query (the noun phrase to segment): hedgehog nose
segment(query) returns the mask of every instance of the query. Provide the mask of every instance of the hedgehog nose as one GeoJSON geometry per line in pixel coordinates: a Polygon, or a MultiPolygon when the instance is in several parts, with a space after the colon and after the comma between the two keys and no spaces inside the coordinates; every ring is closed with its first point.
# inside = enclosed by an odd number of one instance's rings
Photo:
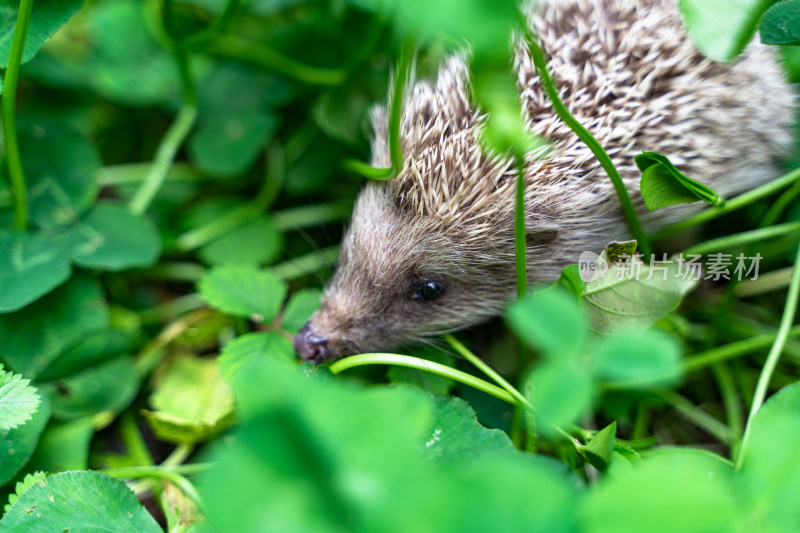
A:
{"type": "Polygon", "coordinates": [[[293,342],[295,350],[303,360],[318,364],[322,362],[330,356],[330,352],[328,344],[328,338],[315,335],[311,330],[309,321],[295,336],[293,342]]]}

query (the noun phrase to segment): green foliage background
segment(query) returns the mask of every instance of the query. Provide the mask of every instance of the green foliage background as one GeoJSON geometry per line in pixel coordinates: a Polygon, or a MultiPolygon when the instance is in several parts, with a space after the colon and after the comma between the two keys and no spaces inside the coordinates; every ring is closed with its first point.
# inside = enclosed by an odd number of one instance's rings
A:
{"type": "MultiPolygon", "coordinates": [[[[700,198],[716,206],[673,230],[712,220],[698,232],[697,253],[755,251],[763,255],[761,283],[704,285],[674,310],[690,287],[674,285],[585,286],[569,268],[559,282],[515,303],[501,322],[445,340],[447,349],[413,348],[401,355],[359,356],[317,368],[298,363],[290,340],[317,306],[364,171],[386,179],[399,169],[368,169],[369,108],[401,88],[410,53],[416,51],[416,77],[431,77],[448,52],[471,42],[474,97],[489,114],[486,145],[519,157],[536,142],[522,128],[510,69],[508,38],[520,15],[512,2],[308,0],[34,0],[25,45],[14,44],[19,11],[32,2],[0,1],[0,54],[5,70],[3,91],[4,177],[0,186],[0,501],[9,497],[0,532],[102,527],[109,531],[369,531],[787,531],[800,528],[796,496],[800,491],[800,385],[796,385],[800,351],[794,322],[800,279],[791,269],[797,251],[800,211],[796,153],[787,163],[787,175],[743,200],[725,202],[656,153],[639,162],[655,206],[700,198]],[[621,328],[620,310],[634,317],[641,330],[599,336],[586,317],[621,328]]],[[[760,27],[763,41],[781,46],[790,79],[799,80],[800,2],[680,0],[685,21],[700,50],[716,60],[732,60],[760,27]]]]}

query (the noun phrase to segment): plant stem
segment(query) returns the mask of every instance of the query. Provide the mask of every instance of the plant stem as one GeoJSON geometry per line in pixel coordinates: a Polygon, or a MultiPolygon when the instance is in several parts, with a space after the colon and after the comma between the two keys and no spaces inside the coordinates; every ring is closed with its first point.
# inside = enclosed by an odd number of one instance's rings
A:
{"type": "Polygon", "coordinates": [[[351,356],[339,360],[330,365],[330,369],[333,374],[337,374],[345,370],[359,366],[378,364],[385,364],[418,369],[449,378],[484,392],[513,405],[517,403],[517,399],[499,387],[466,373],[441,364],[415,357],[388,353],[369,353],[351,356]]]}
{"type": "Polygon", "coordinates": [[[174,32],[172,5],[172,0],[165,0],[164,7],[163,26],[173,52],[181,79],[184,101],[175,120],[159,145],[152,168],[132,199],[128,209],[135,214],[143,214],[148,208],[165,180],[177,152],[194,124],[197,114],[197,95],[194,81],[190,68],[187,50],[178,39],[174,32]]]}
{"type": "Polygon", "coordinates": [[[487,364],[468,349],[450,333],[443,337],[455,350],[460,355],[466,359],[483,372],[504,389],[514,398],[516,402],[532,410],[534,409],[531,403],[514,387],[487,364]]]}
{"type": "MultiPolygon", "coordinates": [[[[707,366],[737,357],[753,353],[755,351],[767,347],[774,343],[778,336],[777,332],[774,334],[762,334],[721,346],[699,353],[687,358],[684,363],[684,371],[689,372],[694,371],[707,366]]],[[[792,336],[796,336],[800,335],[800,324],[789,330],[788,335],[792,336]]]]}
{"type": "Polygon", "coordinates": [[[346,71],[342,69],[331,69],[309,66],[293,60],[266,46],[255,42],[246,42],[229,35],[219,35],[205,47],[208,52],[230,58],[255,64],[267,69],[283,74],[298,81],[313,85],[337,85],[343,82],[346,76],[346,71]]]}
{"type": "Polygon", "coordinates": [[[789,287],[781,321],[775,341],[771,348],[757,383],[742,441],[741,447],[736,462],[738,470],[741,466],[745,456],[754,418],[765,400],[769,383],[790,333],[797,309],[800,292],[800,248],[798,248],[794,264],[794,271],[789,287]]]}
{"type": "Polygon", "coordinates": [[[157,466],[143,466],[139,467],[123,467],[99,471],[114,478],[125,479],[154,478],[170,482],[177,487],[198,506],[198,508],[203,509],[204,505],[199,493],[193,484],[185,477],[173,469],[169,469],[157,466]]]}
{"type": "Polygon", "coordinates": [[[611,159],[598,141],[569,111],[561,99],[547,66],[547,60],[535,37],[528,32],[528,42],[534,63],[540,76],[540,81],[553,105],[554,110],[561,120],[570,127],[575,134],[583,141],[592,152],[608,175],[616,192],[633,237],[637,240],[639,249],[647,259],[652,255],[650,244],[642,228],[632,202],[622,179],[611,159]]]}
{"type": "Polygon", "coordinates": [[[402,171],[404,164],[401,129],[402,125],[402,115],[407,83],[411,75],[411,69],[413,54],[413,43],[410,39],[403,42],[394,81],[390,104],[388,130],[388,140],[392,173],[392,177],[396,177],[402,171]]]}
{"type": "Polygon", "coordinates": [[[366,178],[380,181],[393,179],[392,167],[374,167],[362,161],[355,159],[348,159],[344,161],[344,168],[354,173],[366,178]]]}
{"type": "Polygon", "coordinates": [[[760,221],[760,226],[764,227],[775,224],[780,218],[783,213],[797,196],[800,195],[800,180],[782,194],[774,201],[760,221]]]}
{"type": "Polygon", "coordinates": [[[294,230],[312,226],[316,226],[331,222],[343,220],[349,217],[352,211],[352,203],[342,203],[315,204],[295,207],[279,211],[274,211],[272,214],[273,221],[280,231],[285,231],[294,230]]]}
{"type": "Polygon", "coordinates": [[[689,228],[709,221],[737,210],[773,194],[790,185],[800,180],[800,167],[773,181],[738,196],[728,201],[722,206],[708,208],[682,221],[664,228],[652,234],[650,238],[654,240],[660,240],[689,228]]]}
{"type": "Polygon", "coordinates": [[[517,295],[520,299],[526,297],[527,287],[526,245],[525,210],[525,188],[526,184],[524,166],[525,164],[523,155],[517,155],[516,159],[517,167],[517,180],[516,193],[515,216],[515,252],[516,266],[517,288],[517,295]]]}
{"type": "Polygon", "coordinates": [[[685,397],[672,390],[666,390],[658,393],[659,396],[683,415],[686,419],[716,438],[721,442],[725,444],[730,444],[734,437],[732,430],[714,417],[701,409],[695,405],[685,397]]]}
{"type": "MultiPolygon", "coordinates": [[[[149,161],[142,163],[131,163],[102,167],[97,173],[97,180],[101,187],[131,184],[142,182],[145,178],[152,165],[149,161]]],[[[197,171],[190,163],[174,163],[171,167],[165,179],[168,181],[185,182],[196,182],[210,179],[197,171]]]]}
{"type": "Polygon", "coordinates": [[[260,190],[256,196],[251,202],[239,207],[203,226],[180,235],[176,240],[176,246],[181,252],[190,251],[209,243],[255,219],[273,203],[279,192],[285,178],[285,166],[282,151],[279,147],[275,146],[269,150],[267,161],[267,168],[264,181],[260,190]]]}
{"type": "Polygon", "coordinates": [[[709,240],[692,246],[684,251],[684,255],[703,255],[723,250],[738,247],[747,244],[773,238],[791,234],[796,232],[800,232],[800,222],[789,222],[786,223],[753,230],[709,240]]]}
{"type": "Polygon", "coordinates": [[[185,47],[201,45],[211,39],[223,29],[233,17],[243,0],[228,0],[226,7],[222,14],[209,26],[205,29],[183,40],[182,43],[185,47]]]}
{"type": "Polygon", "coordinates": [[[26,182],[20,153],[16,127],[16,98],[19,75],[26,38],[34,0],[21,0],[19,7],[8,64],[3,83],[2,108],[2,127],[5,144],[10,186],[14,196],[14,219],[15,227],[20,230],[26,229],[28,225],[28,206],[26,182]]]}
{"type": "Polygon", "coordinates": [[[414,53],[414,48],[412,39],[408,39],[402,44],[397,70],[394,75],[389,110],[389,118],[387,126],[388,144],[391,165],[387,168],[377,168],[355,159],[347,159],[344,164],[345,168],[366,178],[380,181],[391,180],[398,176],[403,169],[404,159],[402,148],[402,115],[407,83],[411,77],[412,62],[414,53]]]}
{"type": "Polygon", "coordinates": [[[727,424],[732,433],[732,439],[730,446],[733,456],[736,456],[736,451],[740,445],[743,428],[743,414],[740,402],[733,379],[730,368],[722,364],[714,364],[711,369],[717,381],[725,409],[727,424]]]}

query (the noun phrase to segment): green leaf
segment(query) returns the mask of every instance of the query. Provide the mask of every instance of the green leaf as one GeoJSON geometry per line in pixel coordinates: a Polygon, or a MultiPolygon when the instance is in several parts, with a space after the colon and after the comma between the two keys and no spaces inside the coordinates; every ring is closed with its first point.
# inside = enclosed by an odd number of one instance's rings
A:
{"type": "Polygon", "coordinates": [[[632,258],[627,261],[608,264],[603,253],[598,260],[598,275],[589,282],[583,295],[583,308],[589,318],[592,328],[604,334],[630,329],[647,329],[676,308],[685,294],[697,284],[697,280],[683,271],[677,260],[653,262],[652,267],[645,264],[638,258],[632,258]]]}
{"type": "Polygon", "coordinates": [[[584,499],[578,511],[581,517],[581,530],[590,533],[617,533],[664,532],[700,533],[736,531],[741,524],[738,506],[730,489],[732,470],[730,465],[700,450],[665,449],[646,460],[635,468],[616,471],[616,476],[606,476],[597,485],[590,498],[584,499]]]}
{"type": "Polygon", "coordinates": [[[588,443],[580,448],[579,451],[586,460],[601,472],[605,472],[608,468],[611,462],[612,452],[614,448],[616,432],[616,420],[596,434],[588,443]]]}
{"type": "Polygon", "coordinates": [[[287,289],[286,282],[270,271],[260,270],[256,266],[247,264],[215,266],[203,276],[199,283],[199,289],[203,297],[210,306],[232,315],[247,317],[259,322],[270,322],[276,317],[286,295],[287,289]]]}
{"type": "Polygon", "coordinates": [[[322,296],[322,291],[318,289],[304,289],[292,294],[283,313],[282,324],[282,328],[292,333],[297,333],[309,319],[310,317],[319,307],[322,296]]]}
{"type": "MultiPolygon", "coordinates": [[[[48,39],[76,13],[77,13],[83,4],[83,0],[37,0],[36,7],[32,10],[22,58],[23,63],[33,58],[48,39]]],[[[0,5],[0,68],[6,69],[8,64],[19,5],[19,0],[1,0],[0,5]]]]}
{"type": "Polygon", "coordinates": [[[131,335],[115,329],[106,329],[92,332],[84,336],[62,353],[36,378],[38,382],[47,382],[73,375],[87,368],[95,366],[121,355],[129,355],[131,348],[131,335]]]}
{"type": "Polygon", "coordinates": [[[28,186],[31,219],[41,228],[56,228],[72,223],[92,204],[99,190],[96,178],[100,165],[100,157],[96,147],[84,135],[61,123],[53,123],[46,120],[28,120],[20,120],[19,145],[28,186]]]}
{"type": "Polygon", "coordinates": [[[19,427],[10,430],[0,431],[0,487],[12,479],[26,464],[33,454],[37,446],[41,434],[50,419],[51,410],[49,399],[45,395],[40,401],[38,409],[26,423],[19,427]]]}
{"type": "Polygon", "coordinates": [[[546,290],[534,293],[527,297],[512,304],[507,313],[507,320],[511,328],[526,344],[541,351],[549,357],[571,358],[577,354],[583,343],[585,336],[584,320],[576,300],[560,290],[546,290]]]}
{"type": "Polygon", "coordinates": [[[31,474],[27,474],[22,481],[16,483],[15,488],[15,492],[9,495],[9,503],[5,505],[4,512],[8,511],[13,503],[17,501],[22,494],[28,489],[32,487],[36,484],[43,486],[46,484],[46,473],[38,471],[31,474]]]}
{"type": "Polygon", "coordinates": [[[143,412],[157,436],[163,441],[181,444],[192,444],[206,440],[228,426],[232,422],[233,399],[229,386],[224,382],[216,359],[184,356],[172,360],[150,397],[149,402],[153,410],[143,412]]]}
{"type": "Polygon", "coordinates": [[[16,311],[33,302],[67,280],[71,272],[71,268],[68,256],[58,240],[45,238],[28,233],[0,231],[0,313],[16,311]]]}
{"type": "Polygon", "coordinates": [[[553,360],[542,365],[532,373],[526,384],[526,395],[536,410],[537,421],[541,420],[544,424],[540,427],[544,433],[554,434],[554,426],[562,426],[574,422],[586,414],[591,406],[593,393],[593,384],[590,376],[586,370],[580,367],[574,362],[553,360]]]}
{"type": "Polygon", "coordinates": [[[24,379],[19,375],[8,371],[4,371],[0,364],[0,431],[16,428],[32,418],[40,403],[40,398],[35,388],[29,386],[30,380],[24,379]]]}
{"type": "Polygon", "coordinates": [[[218,360],[221,374],[229,384],[233,384],[246,373],[249,366],[257,363],[262,358],[277,358],[292,363],[296,362],[296,356],[291,341],[279,333],[273,332],[258,332],[245,334],[227,343],[224,347],[218,360]]]}
{"type": "Polygon", "coordinates": [[[164,102],[180,94],[180,79],[174,56],[154,39],[144,13],[148,6],[137,0],[115,0],[95,4],[87,13],[85,37],[93,44],[89,58],[61,57],[62,62],[73,68],[72,76],[90,80],[93,88],[113,101],[136,106],[152,105],[164,102]]]}
{"type": "Polygon", "coordinates": [[[578,489],[580,482],[559,462],[549,457],[512,451],[482,455],[479,460],[449,473],[457,487],[450,499],[438,498],[454,506],[457,511],[446,527],[438,530],[454,533],[467,532],[486,532],[565,533],[578,531],[575,508],[584,499],[578,489]]]}
{"type": "Polygon", "coordinates": [[[611,262],[618,262],[627,260],[635,255],[638,243],[635,239],[630,241],[612,242],[606,245],[605,249],[607,260],[611,262]]]}
{"type": "Polygon", "coordinates": [[[669,386],[675,384],[683,374],[681,346],[673,336],[657,330],[649,330],[642,332],[630,332],[609,336],[601,339],[594,353],[592,367],[597,379],[603,381],[607,387],[620,388],[647,388],[669,386]]]}
{"type": "Polygon", "coordinates": [[[87,274],[77,274],[67,283],[38,301],[15,313],[0,315],[0,359],[12,370],[34,380],[63,350],[93,330],[107,328],[109,319],[108,310],[101,288],[97,280],[87,274]]]}
{"type": "Polygon", "coordinates": [[[118,271],[133,268],[145,268],[155,265],[161,251],[161,241],[156,226],[145,216],[132,214],[124,207],[108,203],[99,203],[72,229],[73,237],[72,259],[79,265],[86,268],[94,268],[112,271],[118,271]]]}
{"type": "Polygon", "coordinates": [[[422,450],[432,424],[432,406],[427,396],[415,390],[383,387],[366,390],[355,389],[336,382],[323,384],[306,378],[296,369],[275,358],[262,358],[236,381],[234,389],[244,420],[230,446],[218,447],[211,468],[203,477],[200,488],[212,523],[225,524],[227,531],[253,531],[262,530],[265,516],[286,531],[444,531],[448,513],[442,514],[442,505],[435,500],[436,490],[446,478],[430,472],[430,463],[421,463],[422,450]]]}
{"type": "Polygon", "coordinates": [[[572,294],[577,298],[585,291],[586,283],[580,276],[580,272],[579,265],[575,264],[563,269],[559,278],[554,285],[567,293],[572,294]]]}
{"type": "Polygon", "coordinates": [[[88,470],[90,444],[95,433],[94,425],[91,418],[84,418],[67,423],[51,422],[40,436],[39,443],[26,468],[28,470],[40,470],[50,472],[55,472],[71,470],[88,470]]]}
{"type": "Polygon", "coordinates": [[[140,503],[134,494],[123,482],[95,472],[64,472],[47,477],[44,484],[38,482],[26,490],[22,494],[0,521],[0,527],[9,531],[102,531],[120,533],[135,531],[141,533],[163,533],[162,529],[140,503]]]}
{"type": "Polygon", "coordinates": [[[643,152],[634,158],[637,166],[642,173],[640,188],[646,207],[651,210],[682,203],[692,203],[700,199],[710,205],[721,205],[725,202],[717,193],[708,187],[685,176],[662,154],[651,152],[643,152]]]}
{"type": "Polygon", "coordinates": [[[279,256],[284,244],[284,235],[269,217],[260,217],[232,231],[200,249],[199,254],[203,261],[214,264],[249,263],[257,264],[270,263],[279,256]]]}
{"type": "Polygon", "coordinates": [[[777,3],[768,9],[761,19],[759,27],[759,32],[762,43],[770,45],[800,45],[800,0],[786,0],[777,3]]]}
{"type": "Polygon", "coordinates": [[[433,460],[473,460],[488,452],[493,452],[501,450],[513,450],[513,445],[505,432],[495,429],[488,429],[478,423],[475,412],[466,401],[455,397],[437,394],[432,396],[434,405],[434,419],[429,438],[425,443],[425,451],[433,460]]]}
{"type": "Polygon", "coordinates": [[[796,498],[800,490],[800,452],[797,445],[800,440],[800,383],[794,383],[777,392],[763,405],[754,418],[749,442],[747,446],[739,477],[736,481],[736,487],[747,507],[752,523],[759,523],[764,531],[790,531],[796,529],[800,521],[800,510],[796,504],[796,498]]]}
{"type": "Polygon", "coordinates": [[[201,122],[201,125],[190,140],[188,148],[191,157],[201,171],[218,176],[231,176],[241,174],[249,168],[276,132],[279,124],[278,120],[275,116],[261,112],[250,110],[234,114],[213,117],[201,122]]]}
{"type": "Polygon", "coordinates": [[[364,139],[365,123],[370,108],[374,103],[367,92],[361,87],[352,83],[347,85],[342,85],[322,93],[315,101],[312,108],[312,117],[321,130],[327,135],[353,146],[357,146],[364,139]]]}
{"type": "Polygon", "coordinates": [[[679,0],[679,6],[690,37],[699,51],[713,60],[725,62],[730,61],[741,53],[754,36],[758,22],[765,10],[772,4],[774,0],[679,0]]]}
{"type": "Polygon", "coordinates": [[[104,411],[120,412],[132,402],[139,388],[139,384],[132,358],[128,357],[120,357],[103,363],[94,365],[86,365],[78,372],[53,383],[42,385],[43,390],[50,390],[54,417],[60,420],[69,420],[94,415],[104,411]]]}

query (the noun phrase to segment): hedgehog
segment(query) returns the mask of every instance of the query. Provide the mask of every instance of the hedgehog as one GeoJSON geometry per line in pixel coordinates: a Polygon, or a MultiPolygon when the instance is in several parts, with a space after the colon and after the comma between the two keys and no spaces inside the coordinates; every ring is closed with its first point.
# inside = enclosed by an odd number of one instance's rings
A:
{"type": "MultiPolygon", "coordinates": [[[[368,183],[360,193],[342,243],[337,269],[325,292],[319,309],[293,340],[300,358],[317,363],[351,354],[389,350],[474,325],[499,314],[515,295],[514,224],[516,166],[511,159],[487,156],[477,136],[486,116],[471,102],[468,70],[463,54],[449,58],[433,83],[418,81],[406,94],[401,123],[404,168],[394,180],[368,183]]],[[[569,110],[603,145],[620,173],[644,225],[650,232],[690,214],[696,205],[674,206],[647,212],[638,189],[639,174],[633,157],[645,150],[663,153],[685,174],[711,187],[726,198],[774,179],[791,144],[795,99],[770,49],[754,41],[732,64],[715,63],[701,55],[688,40],[675,0],[549,0],[527,18],[547,57],[549,68],[569,110]]],[[[547,154],[531,153],[524,162],[527,271],[529,284],[551,282],[584,251],[600,251],[609,241],[625,239],[629,232],[612,184],[592,153],[557,116],[540,82],[528,46],[516,45],[514,62],[527,129],[551,142],[547,154]]],[[[372,165],[390,167],[385,110],[373,115],[372,165]]]]}

